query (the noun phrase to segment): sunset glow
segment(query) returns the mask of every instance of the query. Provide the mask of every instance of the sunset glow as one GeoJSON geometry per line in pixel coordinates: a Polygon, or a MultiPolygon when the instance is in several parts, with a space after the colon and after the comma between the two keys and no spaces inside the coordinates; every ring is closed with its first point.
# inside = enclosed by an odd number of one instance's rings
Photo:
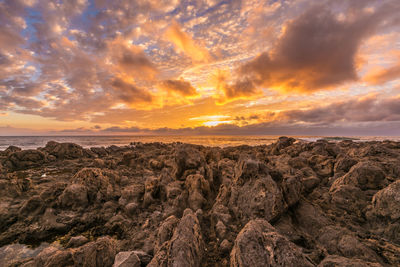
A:
{"type": "Polygon", "coordinates": [[[400,134],[400,1],[394,0],[349,1],[311,0],[276,1],[240,0],[225,1],[211,0],[179,1],[75,0],[0,0],[0,135],[87,134],[201,134],[323,134],[334,129],[339,133],[351,135],[367,134],[394,135],[400,134]]]}

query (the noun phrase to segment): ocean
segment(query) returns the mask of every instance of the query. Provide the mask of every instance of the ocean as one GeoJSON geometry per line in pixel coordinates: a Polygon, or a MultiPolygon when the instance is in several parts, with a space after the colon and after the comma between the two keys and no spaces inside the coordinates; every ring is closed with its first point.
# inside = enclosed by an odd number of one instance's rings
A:
{"type": "MultiPolygon", "coordinates": [[[[114,145],[121,146],[128,145],[132,142],[140,142],[144,143],[155,142],[161,142],[168,143],[179,142],[195,144],[207,146],[217,146],[222,147],[244,145],[248,145],[253,146],[257,145],[270,144],[276,141],[280,136],[263,135],[265,136],[0,136],[0,150],[4,150],[11,145],[19,147],[23,149],[35,149],[39,147],[44,147],[48,141],[65,142],[70,142],[75,143],[87,148],[90,147],[97,147],[114,145]]],[[[347,139],[351,139],[355,141],[372,141],[393,140],[400,141],[400,136],[392,137],[388,136],[360,137],[356,136],[352,137],[301,136],[300,136],[291,136],[295,138],[306,141],[315,141],[319,139],[326,139],[332,141],[339,141],[347,139]]]]}

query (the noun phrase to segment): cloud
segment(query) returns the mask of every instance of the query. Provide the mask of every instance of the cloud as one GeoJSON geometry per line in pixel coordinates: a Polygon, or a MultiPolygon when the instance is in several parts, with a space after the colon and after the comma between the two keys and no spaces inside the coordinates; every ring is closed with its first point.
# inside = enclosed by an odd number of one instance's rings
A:
{"type": "Polygon", "coordinates": [[[324,106],[312,108],[305,110],[294,110],[284,111],[277,115],[280,120],[285,120],[291,122],[301,122],[319,124],[326,124],[324,125],[340,122],[345,122],[349,123],[354,122],[359,122],[400,121],[400,96],[389,98],[380,98],[376,95],[371,95],[360,98],[337,102],[324,106]]]}
{"type": "Polygon", "coordinates": [[[230,73],[224,71],[218,70],[214,77],[214,82],[218,91],[223,91],[224,96],[217,100],[221,103],[225,103],[237,99],[242,99],[253,98],[262,94],[262,91],[258,88],[256,86],[253,81],[248,78],[237,79],[237,80],[231,83],[227,82],[230,78],[230,73]]]}
{"type": "Polygon", "coordinates": [[[380,68],[370,71],[364,78],[365,81],[373,85],[381,85],[393,80],[400,79],[400,60],[398,63],[388,68],[380,68]]]}
{"type": "Polygon", "coordinates": [[[182,30],[179,24],[175,22],[174,21],[170,27],[167,30],[165,34],[166,38],[173,43],[176,49],[184,53],[188,56],[195,62],[207,62],[211,60],[211,56],[205,47],[201,46],[197,40],[197,44],[194,39],[188,34],[182,30]]]}
{"type": "Polygon", "coordinates": [[[241,67],[239,71],[241,75],[246,75],[259,85],[276,89],[285,92],[294,92],[310,93],[318,90],[330,88],[358,79],[355,65],[355,58],[358,50],[364,39],[374,33],[377,29],[395,14],[390,5],[384,5],[372,12],[359,10],[358,13],[341,18],[332,12],[328,7],[318,5],[311,8],[301,15],[287,23],[281,36],[270,50],[263,53],[241,67]]]}
{"type": "Polygon", "coordinates": [[[197,95],[197,93],[196,89],[192,86],[190,82],[182,80],[165,80],[160,83],[161,88],[166,89],[164,90],[175,92],[182,95],[183,96],[192,96],[197,95]]]}
{"type": "Polygon", "coordinates": [[[251,80],[246,79],[242,81],[238,81],[232,84],[226,84],[222,87],[225,93],[225,95],[228,99],[253,96],[259,94],[260,92],[255,86],[251,80]]]}
{"type": "Polygon", "coordinates": [[[108,45],[108,49],[110,52],[110,59],[115,65],[115,70],[122,73],[126,75],[132,76],[138,79],[152,79],[158,71],[154,64],[152,63],[142,49],[136,46],[129,43],[128,40],[119,37],[111,41],[108,45]]]}
{"type": "Polygon", "coordinates": [[[153,98],[151,94],[148,92],[135,86],[134,84],[131,84],[122,80],[122,79],[117,78],[112,81],[112,85],[116,90],[116,94],[119,99],[126,103],[130,105],[137,103],[151,103],[153,98]]]}

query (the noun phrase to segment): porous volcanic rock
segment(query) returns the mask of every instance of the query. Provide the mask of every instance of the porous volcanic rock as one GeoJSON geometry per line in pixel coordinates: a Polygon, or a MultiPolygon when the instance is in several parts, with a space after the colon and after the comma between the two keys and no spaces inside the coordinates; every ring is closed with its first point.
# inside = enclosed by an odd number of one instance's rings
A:
{"type": "Polygon", "coordinates": [[[315,142],[307,142],[289,137],[282,137],[270,145],[229,147],[221,148],[178,143],[144,143],[136,142],[126,146],[115,146],[87,149],[75,144],[50,142],[43,148],[23,150],[11,146],[0,153],[0,266],[122,266],[323,266],[400,266],[400,141],[363,142],[319,140],[315,142]]]}

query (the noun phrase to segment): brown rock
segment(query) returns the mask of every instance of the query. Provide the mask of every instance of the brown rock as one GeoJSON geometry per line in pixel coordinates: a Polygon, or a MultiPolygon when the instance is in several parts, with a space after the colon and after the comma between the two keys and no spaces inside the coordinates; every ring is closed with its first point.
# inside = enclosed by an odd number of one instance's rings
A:
{"type": "Polygon", "coordinates": [[[377,192],[374,196],[372,200],[373,207],[374,209],[374,213],[378,215],[383,217],[387,217],[394,221],[398,220],[400,217],[400,180],[398,180],[387,187],[377,192]]]}
{"type": "Polygon", "coordinates": [[[316,266],[307,257],[302,254],[301,250],[297,246],[275,231],[275,230],[267,221],[260,219],[250,221],[242,230],[241,230],[236,239],[231,254],[231,262],[230,266],[234,267],[239,266],[310,266],[316,266]]]}

